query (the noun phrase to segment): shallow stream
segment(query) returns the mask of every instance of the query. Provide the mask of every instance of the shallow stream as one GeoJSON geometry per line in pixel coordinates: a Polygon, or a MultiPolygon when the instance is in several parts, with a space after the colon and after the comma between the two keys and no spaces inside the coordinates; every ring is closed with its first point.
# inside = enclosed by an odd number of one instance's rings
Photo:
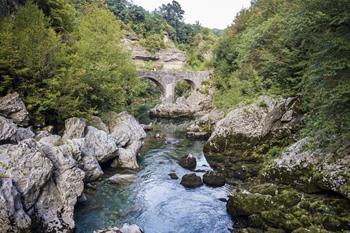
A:
{"type": "MultiPolygon", "coordinates": [[[[155,138],[154,133],[149,133],[139,159],[141,169],[136,173],[138,177],[135,183],[123,185],[117,185],[109,183],[107,178],[119,172],[113,169],[107,169],[102,180],[96,184],[96,190],[88,189],[86,194],[88,201],[77,206],[75,216],[77,233],[90,233],[94,230],[114,226],[118,226],[124,223],[136,224],[143,228],[146,233],[228,233],[232,222],[226,211],[225,203],[218,199],[226,198],[230,187],[227,185],[221,188],[212,188],[204,185],[195,189],[186,189],[180,184],[180,180],[173,180],[167,175],[171,172],[175,172],[181,178],[184,174],[191,173],[178,165],[179,158],[191,152],[197,159],[197,169],[211,170],[202,152],[204,142],[190,140],[185,137],[184,124],[167,122],[160,125],[158,132],[164,137],[160,139],[155,138]]],[[[198,176],[205,173],[197,172],[198,176]]]]}

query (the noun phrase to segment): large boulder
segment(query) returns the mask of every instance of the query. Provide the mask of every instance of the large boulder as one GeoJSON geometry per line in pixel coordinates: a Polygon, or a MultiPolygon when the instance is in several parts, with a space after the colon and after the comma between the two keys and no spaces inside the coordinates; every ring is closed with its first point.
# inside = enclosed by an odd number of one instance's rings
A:
{"type": "Polygon", "coordinates": [[[0,117],[0,143],[3,142],[7,142],[14,141],[15,136],[18,129],[16,125],[12,121],[1,116],[0,117]]]}
{"type": "Polygon", "coordinates": [[[209,186],[214,187],[220,187],[225,185],[225,175],[219,173],[214,171],[207,171],[203,176],[203,183],[204,183],[209,186]]]}
{"type": "Polygon", "coordinates": [[[119,148],[117,154],[118,152],[118,158],[113,162],[112,166],[115,167],[125,168],[132,169],[138,169],[139,167],[137,163],[137,155],[139,151],[143,144],[143,141],[146,136],[146,134],[144,130],[134,117],[130,115],[126,112],[123,112],[118,114],[114,113],[110,113],[110,118],[109,127],[111,134],[116,140],[117,144],[119,148]]]}
{"type": "Polygon", "coordinates": [[[0,175],[10,178],[14,181],[18,190],[21,194],[23,199],[23,204],[26,210],[32,208],[35,204],[40,195],[43,188],[50,179],[53,172],[53,165],[50,159],[48,159],[38,146],[36,142],[32,139],[28,139],[23,141],[22,141],[17,145],[4,145],[0,146],[0,175]]]}
{"type": "Polygon", "coordinates": [[[118,142],[113,136],[106,133],[105,131],[99,130],[91,126],[87,126],[87,132],[85,136],[85,140],[82,148],[82,152],[85,154],[90,155],[96,158],[98,162],[106,162],[117,157],[118,156],[117,151],[117,142],[118,142]]]}
{"type": "Polygon", "coordinates": [[[62,138],[64,140],[76,138],[83,138],[85,134],[85,130],[87,123],[86,124],[86,119],[82,118],[72,117],[74,118],[70,118],[65,121],[65,130],[62,138]]]}
{"type": "Polygon", "coordinates": [[[1,115],[12,120],[12,121],[18,125],[23,126],[27,126],[29,121],[29,114],[25,106],[24,102],[20,98],[18,93],[14,93],[12,94],[8,94],[7,96],[0,98],[0,115],[1,115]]]}
{"type": "Polygon", "coordinates": [[[264,153],[254,153],[257,147],[265,144],[268,146],[270,141],[279,141],[284,142],[288,140],[293,141],[293,137],[299,118],[295,111],[296,105],[296,98],[280,99],[275,99],[267,96],[263,96],[255,103],[248,105],[243,105],[239,106],[233,110],[224,118],[216,123],[213,133],[204,147],[204,152],[209,163],[213,168],[221,171],[229,178],[237,180],[245,180],[258,174],[265,159],[264,153]]]}
{"type": "Polygon", "coordinates": [[[203,184],[201,177],[198,176],[194,173],[190,173],[192,174],[187,174],[182,177],[181,182],[182,185],[187,188],[196,188],[202,186],[203,184]]]}
{"type": "Polygon", "coordinates": [[[12,179],[6,178],[2,178],[0,181],[0,231],[5,233],[8,232],[30,232],[31,224],[31,220],[23,208],[21,200],[21,196],[17,189],[13,183],[12,179]]]}
{"type": "Polygon", "coordinates": [[[196,158],[191,154],[189,154],[187,155],[182,157],[179,162],[180,166],[182,166],[184,168],[192,170],[196,168],[197,164],[196,158]]]}

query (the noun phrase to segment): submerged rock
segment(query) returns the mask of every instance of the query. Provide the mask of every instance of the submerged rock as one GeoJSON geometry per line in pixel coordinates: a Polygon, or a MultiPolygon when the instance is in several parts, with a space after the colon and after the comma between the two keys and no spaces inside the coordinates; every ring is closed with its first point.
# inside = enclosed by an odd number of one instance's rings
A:
{"type": "Polygon", "coordinates": [[[218,173],[214,171],[207,171],[203,176],[203,183],[204,183],[209,186],[214,187],[220,187],[225,185],[225,175],[218,173]]]}
{"type": "Polygon", "coordinates": [[[134,224],[131,225],[126,223],[119,228],[118,227],[110,228],[102,230],[97,230],[93,232],[95,233],[144,233],[144,232],[141,228],[134,224]]]}
{"type": "Polygon", "coordinates": [[[117,174],[113,176],[108,179],[111,182],[117,184],[121,184],[130,183],[134,182],[137,178],[137,176],[133,174],[117,174]]]}
{"type": "Polygon", "coordinates": [[[197,164],[196,159],[192,154],[189,154],[181,158],[179,162],[180,166],[182,166],[184,168],[192,170],[196,168],[197,164]]]}
{"type": "Polygon", "coordinates": [[[171,177],[170,178],[175,180],[179,179],[179,178],[175,172],[174,172],[167,174],[171,177]]]}
{"type": "Polygon", "coordinates": [[[189,188],[194,188],[202,186],[203,184],[201,177],[198,176],[194,173],[190,174],[187,174],[182,177],[181,183],[184,187],[189,188]]]}
{"type": "Polygon", "coordinates": [[[19,96],[19,94],[15,92],[16,93],[9,94],[4,97],[0,98],[0,115],[12,120],[15,124],[22,126],[28,126],[29,120],[29,114],[26,108],[24,103],[19,96]]]}

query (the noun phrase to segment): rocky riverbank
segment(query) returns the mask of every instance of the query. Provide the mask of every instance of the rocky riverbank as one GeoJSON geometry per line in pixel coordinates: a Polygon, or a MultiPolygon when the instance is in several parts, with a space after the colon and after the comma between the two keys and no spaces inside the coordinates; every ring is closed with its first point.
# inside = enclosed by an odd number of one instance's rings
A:
{"type": "Polygon", "coordinates": [[[125,112],[119,113],[110,113],[108,125],[96,116],[89,120],[81,118],[71,118],[66,120],[63,136],[52,134],[52,127],[47,127],[35,130],[29,125],[29,115],[24,104],[16,93],[0,98],[0,200],[0,232],[73,232],[75,225],[73,217],[74,207],[79,199],[84,199],[84,187],[87,183],[97,180],[103,173],[100,164],[112,161],[112,166],[120,168],[135,169],[139,168],[136,157],[146,135],[144,130],[134,117],[125,112]]]}
{"type": "Polygon", "coordinates": [[[162,103],[157,105],[152,109],[150,110],[150,114],[152,117],[167,118],[189,117],[190,118],[197,117],[203,115],[212,110],[212,100],[210,96],[202,93],[196,90],[192,91],[189,97],[180,97],[176,99],[175,103],[162,103]]]}
{"type": "Polygon", "coordinates": [[[236,227],[240,228],[239,232],[259,232],[263,230],[267,232],[342,232],[350,230],[350,193],[349,144],[336,148],[310,148],[309,138],[301,138],[298,134],[302,118],[299,112],[298,98],[279,99],[265,96],[260,98],[257,102],[249,105],[240,105],[215,124],[210,137],[204,148],[207,159],[211,166],[226,175],[226,181],[237,186],[237,189],[233,191],[227,205],[228,212],[236,219],[240,220],[236,227]]]}

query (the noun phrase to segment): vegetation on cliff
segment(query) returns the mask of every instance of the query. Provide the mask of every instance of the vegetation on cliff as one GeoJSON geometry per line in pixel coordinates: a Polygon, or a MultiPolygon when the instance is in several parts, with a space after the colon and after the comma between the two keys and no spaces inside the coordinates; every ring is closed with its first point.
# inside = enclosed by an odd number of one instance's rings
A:
{"type": "Polygon", "coordinates": [[[274,94],[286,96],[299,96],[302,104],[302,110],[305,114],[305,135],[319,135],[318,139],[328,142],[346,140],[350,139],[350,81],[349,77],[350,69],[350,2],[345,0],[309,0],[305,1],[297,0],[290,1],[270,0],[259,0],[253,2],[251,8],[242,10],[233,23],[227,30],[216,51],[215,70],[217,92],[215,98],[217,106],[224,108],[229,108],[243,101],[249,102],[258,96],[264,94],[274,94]]]}

